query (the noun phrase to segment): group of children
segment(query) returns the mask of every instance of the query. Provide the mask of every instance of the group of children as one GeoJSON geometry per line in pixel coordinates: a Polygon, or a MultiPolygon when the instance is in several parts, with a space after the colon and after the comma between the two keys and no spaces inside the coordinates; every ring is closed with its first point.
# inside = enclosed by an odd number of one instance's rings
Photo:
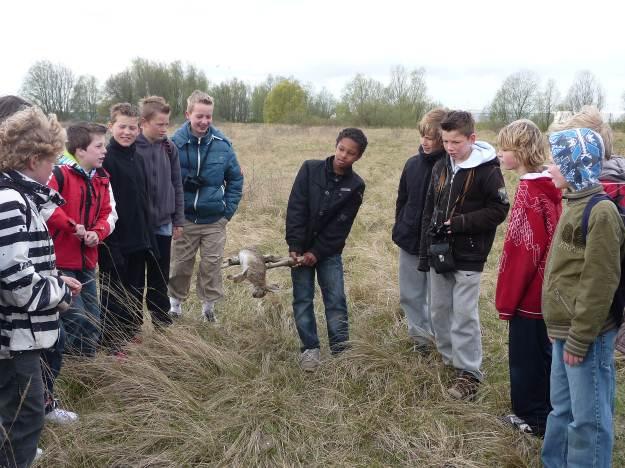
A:
{"type": "Polygon", "coordinates": [[[500,318],[509,322],[508,342],[511,402],[514,413],[501,418],[519,430],[545,438],[541,458],[546,467],[575,466],[610,466],[614,435],[613,422],[615,387],[614,353],[616,332],[623,319],[623,303],[616,300],[620,291],[621,262],[625,256],[625,229],[618,205],[624,203],[625,165],[622,158],[612,157],[612,131],[595,108],[587,107],[567,121],[552,126],[548,142],[533,122],[523,119],[511,123],[497,134],[497,152],[485,142],[476,142],[473,118],[465,112],[436,109],[427,113],[420,123],[421,145],[418,153],[406,162],[399,184],[393,240],[399,247],[400,306],[404,309],[415,351],[426,354],[435,348],[456,374],[447,394],[454,399],[469,400],[476,396],[483,375],[480,369],[482,358],[478,303],[480,275],[492,245],[497,225],[505,219],[509,204],[500,167],[515,172],[520,178],[510,215],[499,266],[495,303],[500,318]]]}
{"type": "Polygon", "coordinates": [[[243,176],[230,142],[212,125],[213,99],[204,92],[194,91],[187,101],[186,122],[170,140],[167,136],[171,108],[162,97],[152,96],[140,100],[138,109],[127,102],[111,106],[109,127],[83,121],[63,129],[54,116],[45,116],[40,109],[15,96],[0,97],[0,316],[0,467],[28,467],[39,453],[37,446],[44,420],[60,423],[76,421],[76,413],[59,408],[53,392],[54,381],[60,373],[64,354],[92,357],[99,348],[124,361],[128,343],[141,341],[140,332],[143,322],[144,296],[155,330],[164,330],[181,311],[181,302],[188,297],[196,253],[199,247],[202,258],[198,274],[197,294],[202,301],[202,317],[215,321],[214,303],[222,296],[220,261],[224,248],[226,223],[233,215],[242,196],[243,176]],[[108,129],[112,135],[107,145],[105,138],[108,129]],[[100,285],[100,301],[97,294],[96,280],[100,285]]]}
{"type": "MultiPolygon", "coordinates": [[[[503,419],[522,431],[544,437],[543,460],[545,466],[610,466],[615,378],[613,344],[623,311],[615,313],[612,298],[619,285],[625,249],[625,228],[616,205],[603,193],[621,201],[625,165],[612,156],[612,133],[595,109],[585,109],[550,134],[551,159],[543,133],[529,120],[514,121],[497,135],[497,148],[477,140],[471,113],[437,108],[428,112],[419,124],[420,152],[406,162],[399,184],[393,239],[400,248],[399,266],[400,298],[415,351],[425,356],[436,350],[456,375],[447,391],[451,399],[468,400],[476,396],[483,377],[479,312],[480,278],[500,223],[511,213],[500,262],[495,304],[501,318],[509,322],[509,360],[512,413],[503,419]],[[520,180],[511,210],[501,168],[516,172],[520,180]]],[[[34,460],[46,412],[60,421],[76,420],[77,415],[59,408],[53,397],[54,380],[61,370],[63,353],[91,357],[101,348],[123,360],[127,343],[140,341],[144,295],[154,328],[161,331],[182,313],[182,303],[188,297],[197,253],[201,256],[196,288],[205,321],[216,321],[215,304],[223,295],[220,268],[228,224],[242,197],[243,174],[229,140],[212,125],[213,100],[198,90],[188,98],[186,121],[170,140],[167,136],[170,110],[164,99],[154,96],[140,100],[139,109],[125,102],[112,106],[108,130],[113,137],[106,143],[107,127],[87,122],[72,124],[65,132],[56,119],[16,97],[0,98],[0,233],[0,420],[2,427],[0,466],[28,466],[34,460]],[[96,266],[101,298],[96,293],[96,266]]],[[[297,266],[292,269],[294,318],[301,343],[300,366],[310,372],[320,365],[320,349],[313,304],[315,275],[322,292],[331,353],[337,354],[349,347],[348,316],[341,254],[364,196],[365,184],[352,167],[362,156],[369,142],[361,130],[347,127],[337,135],[334,156],[304,162],[293,183],[286,214],[286,243],[297,266]]]]}

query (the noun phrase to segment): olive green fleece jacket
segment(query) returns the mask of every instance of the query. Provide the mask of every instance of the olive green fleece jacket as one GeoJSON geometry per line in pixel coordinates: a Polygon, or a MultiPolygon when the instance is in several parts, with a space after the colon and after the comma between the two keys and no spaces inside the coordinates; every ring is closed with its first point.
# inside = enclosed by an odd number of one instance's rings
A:
{"type": "Polygon", "coordinates": [[[584,209],[592,195],[603,192],[601,185],[576,192],[568,192],[563,195],[563,211],[555,233],[546,266],[542,295],[542,309],[549,337],[565,341],[564,351],[579,357],[585,357],[588,348],[600,334],[617,327],[609,312],[613,297],[620,280],[621,260],[625,252],[625,228],[615,205],[609,201],[601,201],[594,206],[590,215],[586,243],[583,242],[581,223],[584,209]]]}

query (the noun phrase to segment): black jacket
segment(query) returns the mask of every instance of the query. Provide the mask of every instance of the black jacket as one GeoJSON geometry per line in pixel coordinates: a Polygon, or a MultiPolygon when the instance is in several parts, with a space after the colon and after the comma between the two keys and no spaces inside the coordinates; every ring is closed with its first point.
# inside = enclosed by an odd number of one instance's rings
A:
{"type": "Polygon", "coordinates": [[[120,256],[144,250],[152,249],[154,245],[153,225],[150,214],[145,165],[141,157],[136,153],[134,144],[129,147],[122,146],[112,137],[107,147],[107,153],[102,167],[110,174],[110,183],[115,197],[118,220],[112,233],[100,247],[100,264],[105,269],[111,265],[109,261],[113,260],[117,263],[122,260],[120,256]]]}
{"type": "Polygon", "coordinates": [[[486,155],[474,157],[475,149],[468,161],[463,162],[454,177],[449,155],[438,161],[434,166],[423,215],[421,240],[419,254],[420,258],[419,271],[429,271],[429,248],[433,240],[432,231],[434,227],[442,225],[446,220],[451,219],[451,239],[453,256],[457,270],[482,271],[493,243],[497,226],[505,220],[509,207],[503,176],[491,145],[480,143],[489,147],[486,155]]]}
{"type": "Polygon", "coordinates": [[[418,256],[421,234],[422,216],[433,167],[435,163],[445,155],[445,150],[440,150],[427,155],[420,146],[419,153],[406,161],[400,180],[396,204],[395,221],[392,233],[392,238],[395,244],[410,254],[418,256]]]}
{"type": "Polygon", "coordinates": [[[341,253],[345,245],[346,240],[363,199],[365,183],[351,168],[342,175],[335,174],[332,169],[334,155],[324,160],[309,160],[304,162],[297,175],[289,198],[286,217],[286,241],[291,252],[303,253],[309,251],[315,255],[318,260],[341,253]]]}

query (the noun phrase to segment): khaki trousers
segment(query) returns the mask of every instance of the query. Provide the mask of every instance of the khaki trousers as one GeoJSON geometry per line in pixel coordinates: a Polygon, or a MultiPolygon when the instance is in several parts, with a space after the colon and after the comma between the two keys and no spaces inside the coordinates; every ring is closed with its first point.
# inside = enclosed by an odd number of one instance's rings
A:
{"type": "Polygon", "coordinates": [[[226,241],[226,227],[227,221],[224,217],[212,224],[198,224],[186,222],[183,227],[183,237],[173,241],[168,290],[169,296],[183,301],[188,297],[198,248],[200,252],[200,263],[196,280],[196,292],[201,302],[215,302],[223,297],[223,289],[221,269],[222,258],[226,241]]]}

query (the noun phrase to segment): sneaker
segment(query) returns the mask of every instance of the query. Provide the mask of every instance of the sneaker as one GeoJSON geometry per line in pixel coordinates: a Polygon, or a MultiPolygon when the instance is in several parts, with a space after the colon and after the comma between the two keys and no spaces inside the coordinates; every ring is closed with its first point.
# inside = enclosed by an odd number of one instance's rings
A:
{"type": "Polygon", "coordinates": [[[425,357],[425,356],[429,356],[436,348],[432,345],[431,344],[419,343],[415,343],[412,349],[413,353],[415,353],[425,357]]]}
{"type": "Polygon", "coordinates": [[[302,352],[300,356],[299,363],[301,369],[307,372],[313,372],[319,367],[320,363],[320,348],[315,348],[313,349],[307,349],[302,352]]]}
{"type": "Polygon", "coordinates": [[[453,385],[446,390],[450,397],[457,400],[470,401],[475,397],[479,388],[480,381],[473,375],[467,372],[461,371],[454,380],[453,385]]]}
{"type": "Polygon", "coordinates": [[[41,448],[37,447],[35,456],[33,460],[33,463],[39,460],[43,455],[43,451],[41,448]]]}
{"type": "Polygon", "coordinates": [[[530,425],[526,423],[523,419],[519,417],[514,414],[510,414],[501,418],[502,421],[510,425],[519,431],[523,433],[529,434],[533,434],[533,431],[530,425]]]}
{"type": "Polygon", "coordinates": [[[170,304],[170,309],[168,313],[171,317],[178,318],[182,317],[181,301],[175,298],[171,297],[169,298],[170,304]]]}
{"type": "Polygon", "coordinates": [[[210,322],[217,322],[214,309],[215,307],[215,302],[213,301],[204,301],[202,305],[202,314],[201,318],[205,321],[210,322]]]}
{"type": "Polygon", "coordinates": [[[78,415],[74,412],[60,408],[58,405],[58,400],[54,399],[52,403],[52,409],[45,414],[45,420],[49,422],[57,424],[62,425],[70,424],[75,422],[79,419],[78,415]]]}

